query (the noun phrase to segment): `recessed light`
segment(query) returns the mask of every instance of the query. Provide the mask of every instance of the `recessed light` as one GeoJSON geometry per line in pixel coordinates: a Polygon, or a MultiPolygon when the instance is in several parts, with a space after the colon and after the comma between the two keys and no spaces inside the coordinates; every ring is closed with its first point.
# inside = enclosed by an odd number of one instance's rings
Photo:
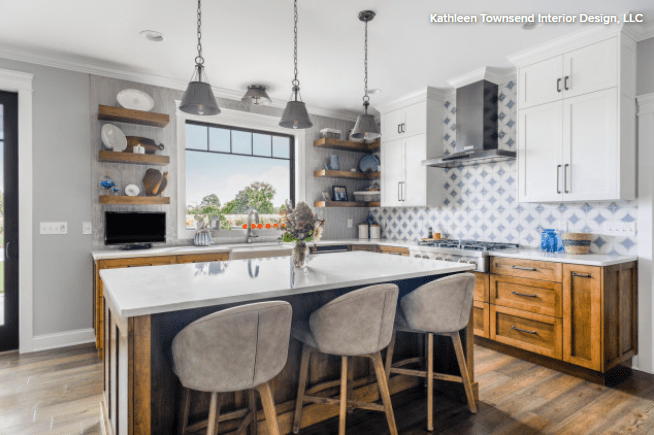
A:
{"type": "Polygon", "coordinates": [[[379,94],[383,91],[380,89],[373,88],[368,90],[368,94],[379,94]]]}
{"type": "Polygon", "coordinates": [[[524,30],[532,30],[543,26],[545,24],[541,22],[527,22],[522,25],[524,30]]]}
{"type": "Polygon", "coordinates": [[[159,32],[151,30],[144,30],[139,33],[141,37],[142,37],[150,41],[157,42],[161,42],[165,40],[165,38],[163,34],[159,32]]]}

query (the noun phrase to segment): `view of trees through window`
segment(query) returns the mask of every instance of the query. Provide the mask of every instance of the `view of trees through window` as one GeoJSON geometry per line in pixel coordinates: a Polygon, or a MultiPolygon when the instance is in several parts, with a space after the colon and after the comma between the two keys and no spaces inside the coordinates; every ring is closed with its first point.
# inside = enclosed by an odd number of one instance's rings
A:
{"type": "Polygon", "coordinates": [[[194,230],[201,227],[202,223],[209,223],[214,219],[219,219],[221,229],[241,228],[247,221],[247,214],[252,210],[257,210],[260,216],[260,221],[263,226],[272,227],[279,223],[280,217],[279,213],[284,207],[285,200],[294,200],[293,176],[294,142],[292,136],[266,132],[235,129],[235,128],[187,122],[186,130],[186,230],[194,230]]]}

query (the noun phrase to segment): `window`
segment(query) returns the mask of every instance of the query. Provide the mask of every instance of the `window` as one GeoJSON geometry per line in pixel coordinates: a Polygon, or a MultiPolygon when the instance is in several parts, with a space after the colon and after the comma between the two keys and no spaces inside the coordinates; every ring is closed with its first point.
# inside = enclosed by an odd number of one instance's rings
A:
{"type": "Polygon", "coordinates": [[[279,133],[203,123],[195,121],[186,121],[185,127],[186,191],[186,230],[196,230],[200,222],[208,222],[214,219],[220,219],[222,229],[241,228],[246,222],[249,211],[253,209],[259,211],[261,225],[271,227],[279,223],[279,212],[287,199],[294,203],[295,198],[294,185],[294,153],[295,145],[293,136],[279,133]]]}

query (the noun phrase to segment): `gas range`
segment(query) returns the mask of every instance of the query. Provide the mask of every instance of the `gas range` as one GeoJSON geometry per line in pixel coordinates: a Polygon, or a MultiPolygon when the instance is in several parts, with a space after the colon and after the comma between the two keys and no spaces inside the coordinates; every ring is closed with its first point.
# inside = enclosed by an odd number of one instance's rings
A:
{"type": "Polygon", "coordinates": [[[489,261],[488,256],[494,251],[498,251],[515,250],[519,248],[518,244],[465,240],[457,240],[441,239],[439,240],[433,240],[421,241],[415,246],[410,248],[410,254],[412,257],[473,264],[476,272],[484,273],[489,271],[489,261]]]}

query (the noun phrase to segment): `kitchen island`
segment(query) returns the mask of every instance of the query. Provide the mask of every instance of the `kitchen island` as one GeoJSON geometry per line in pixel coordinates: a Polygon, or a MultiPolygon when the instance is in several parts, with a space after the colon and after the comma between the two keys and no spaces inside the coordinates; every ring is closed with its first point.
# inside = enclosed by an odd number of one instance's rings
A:
{"type": "MultiPolygon", "coordinates": [[[[440,277],[473,269],[472,265],[376,254],[368,252],[345,252],[313,257],[306,272],[293,268],[290,258],[284,257],[216,262],[178,264],[107,270],[99,271],[104,287],[105,311],[104,338],[108,346],[104,356],[104,409],[107,432],[115,434],[174,434],[176,425],[178,381],[171,369],[170,345],[175,335],[192,321],[216,311],[236,305],[274,299],[287,301],[293,306],[293,319],[305,319],[316,309],[342,294],[367,285],[390,282],[399,285],[401,297],[421,285],[440,277]]],[[[281,433],[290,433],[297,386],[301,345],[292,339],[286,368],[272,381],[281,433]]],[[[355,360],[353,397],[361,401],[376,401],[380,396],[366,359],[355,360]]],[[[337,357],[322,355],[311,360],[309,384],[337,378],[340,368],[337,357]]],[[[397,360],[424,353],[422,337],[415,334],[398,334],[394,355],[397,360]]],[[[304,409],[301,428],[338,415],[338,407],[314,403],[304,409]]],[[[391,378],[389,385],[392,394],[422,385],[421,379],[399,375],[391,378]]],[[[191,421],[204,417],[208,408],[208,394],[198,393],[192,396],[191,421]]],[[[458,374],[457,363],[453,352],[444,352],[437,357],[436,370],[446,373],[458,374]]],[[[246,393],[232,393],[223,398],[223,412],[247,406],[246,393]]],[[[472,321],[461,333],[466,349],[470,375],[474,382],[472,347],[472,321]]],[[[221,424],[221,432],[234,430],[238,421],[221,424]]],[[[259,424],[261,431],[265,434],[265,423],[261,414],[259,424]]],[[[447,389],[454,390],[462,386],[447,384],[447,389]]],[[[479,392],[475,383],[475,396],[479,392]]]]}

